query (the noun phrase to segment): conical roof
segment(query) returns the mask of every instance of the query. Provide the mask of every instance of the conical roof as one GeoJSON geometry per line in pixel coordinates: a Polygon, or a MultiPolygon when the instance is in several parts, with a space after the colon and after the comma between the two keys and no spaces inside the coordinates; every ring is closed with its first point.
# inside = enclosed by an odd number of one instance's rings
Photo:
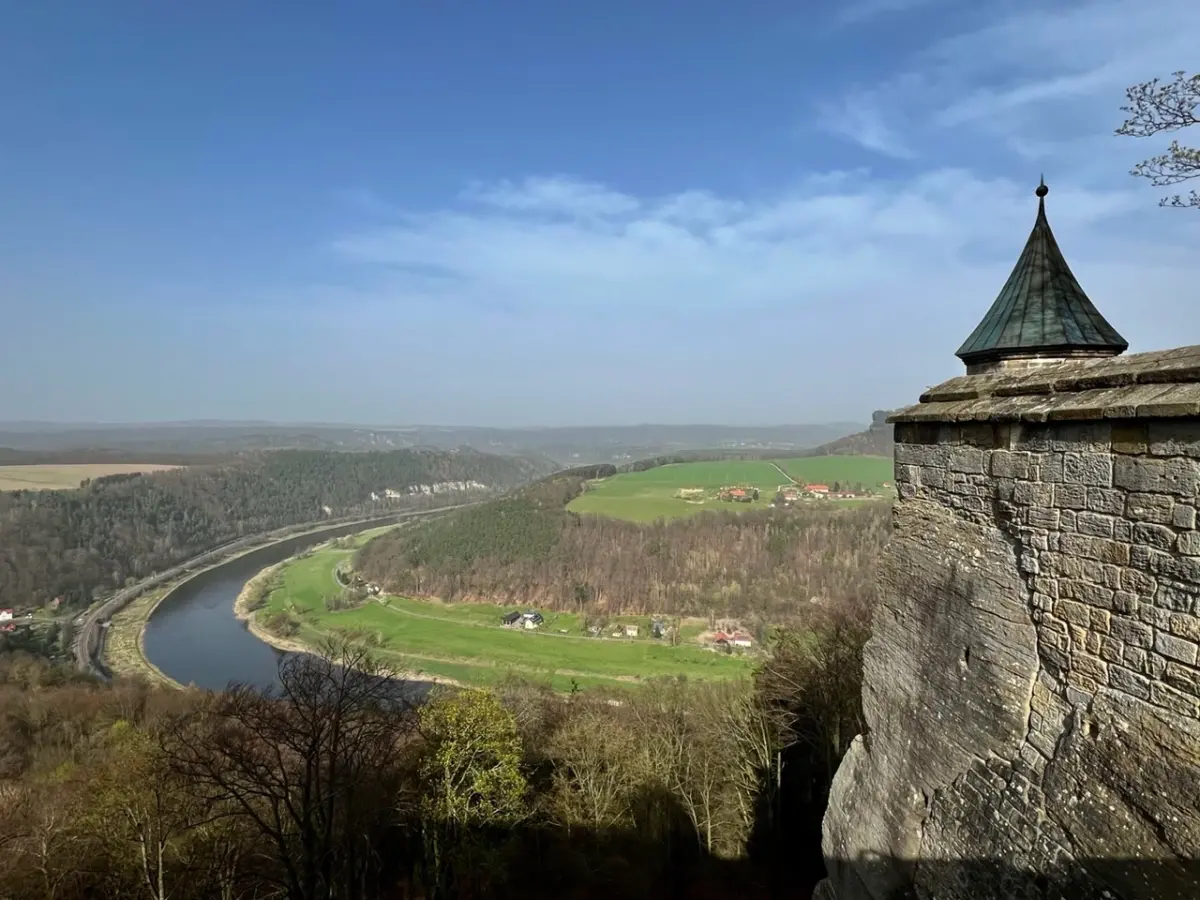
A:
{"type": "Polygon", "coordinates": [[[1080,352],[1117,355],[1127,349],[1128,343],[1105,319],[1088,298],[1070,270],[1049,226],[1045,211],[1045,196],[1049,192],[1043,181],[1035,192],[1039,199],[1037,218],[1021,256],[999,295],[983,319],[955,354],[968,365],[995,361],[1011,357],[1073,355],[1080,352]]]}

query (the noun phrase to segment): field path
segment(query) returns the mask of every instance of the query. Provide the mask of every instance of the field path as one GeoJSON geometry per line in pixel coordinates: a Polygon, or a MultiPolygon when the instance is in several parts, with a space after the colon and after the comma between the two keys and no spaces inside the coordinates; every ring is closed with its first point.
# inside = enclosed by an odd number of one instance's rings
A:
{"type": "Polygon", "coordinates": [[[800,486],[802,484],[790,475],[777,464],[773,462],[769,463],[793,485],[800,486]]]}

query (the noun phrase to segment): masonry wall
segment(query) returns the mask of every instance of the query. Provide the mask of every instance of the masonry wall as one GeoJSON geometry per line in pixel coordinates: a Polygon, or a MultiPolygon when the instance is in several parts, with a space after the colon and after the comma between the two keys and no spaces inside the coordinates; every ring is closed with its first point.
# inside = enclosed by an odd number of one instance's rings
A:
{"type": "Polygon", "coordinates": [[[1187,370],[1152,354],[1102,366],[1075,363],[1047,374],[958,378],[896,418],[895,476],[899,490],[894,535],[879,573],[880,605],[865,656],[864,708],[870,731],[855,742],[836,778],[824,829],[830,878],[819,893],[845,900],[881,900],[910,891],[921,897],[1100,896],[1130,898],[1200,897],[1200,496],[1200,366],[1187,370]],[[965,875],[991,861],[986,879],[965,875]]]}

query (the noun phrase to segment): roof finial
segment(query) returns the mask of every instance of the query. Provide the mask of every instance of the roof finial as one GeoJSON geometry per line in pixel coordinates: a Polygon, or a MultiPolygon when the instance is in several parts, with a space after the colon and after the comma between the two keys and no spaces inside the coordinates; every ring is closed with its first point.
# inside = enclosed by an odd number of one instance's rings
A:
{"type": "Polygon", "coordinates": [[[1044,175],[1040,177],[1040,181],[1039,185],[1035,191],[1035,195],[1040,198],[1044,198],[1048,193],[1049,190],[1044,181],[1044,175]]]}

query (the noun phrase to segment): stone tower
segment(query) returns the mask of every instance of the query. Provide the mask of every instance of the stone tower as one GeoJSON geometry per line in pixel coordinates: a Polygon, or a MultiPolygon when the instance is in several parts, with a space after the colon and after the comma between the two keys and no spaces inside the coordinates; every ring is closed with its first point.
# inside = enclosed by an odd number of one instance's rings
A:
{"type": "Polygon", "coordinates": [[[854,741],[835,778],[825,819],[823,848],[829,873],[817,896],[847,900],[1103,897],[1113,900],[1170,900],[1200,896],[1200,346],[1120,357],[1127,345],[1083,294],[1057,248],[1040,202],[1037,222],[1013,275],[986,317],[959,352],[969,372],[928,391],[916,405],[895,414],[895,528],[878,573],[879,600],[864,657],[863,707],[868,730],[854,741]]]}

